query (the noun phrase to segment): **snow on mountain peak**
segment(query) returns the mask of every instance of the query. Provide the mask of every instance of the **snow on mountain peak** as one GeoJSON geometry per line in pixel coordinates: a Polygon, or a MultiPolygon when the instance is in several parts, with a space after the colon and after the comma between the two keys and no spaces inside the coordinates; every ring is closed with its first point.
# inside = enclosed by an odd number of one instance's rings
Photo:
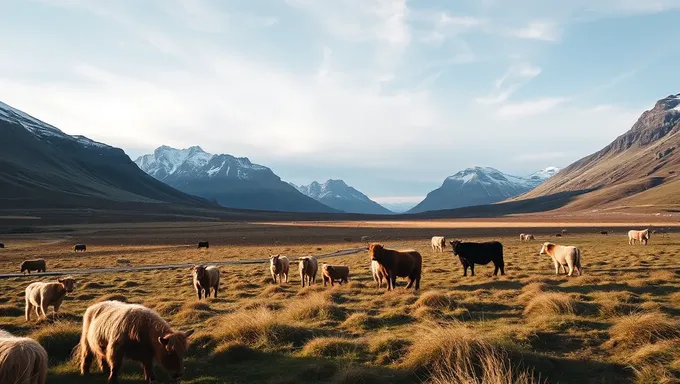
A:
{"type": "Polygon", "coordinates": [[[488,167],[480,167],[478,166],[465,169],[447,178],[444,182],[460,182],[464,184],[472,182],[477,182],[486,185],[490,185],[494,184],[501,185],[507,185],[509,184],[532,188],[536,186],[540,183],[555,175],[560,169],[556,167],[548,167],[532,174],[526,177],[519,177],[506,174],[494,168],[488,167]]]}

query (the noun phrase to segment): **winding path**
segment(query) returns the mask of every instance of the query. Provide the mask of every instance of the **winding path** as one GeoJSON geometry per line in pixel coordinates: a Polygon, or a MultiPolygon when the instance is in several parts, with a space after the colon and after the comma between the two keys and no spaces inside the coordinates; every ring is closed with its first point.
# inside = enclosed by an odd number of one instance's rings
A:
{"type": "MultiPolygon", "coordinates": [[[[100,268],[76,270],[70,270],[54,271],[39,273],[26,274],[18,273],[0,274],[0,279],[23,277],[56,276],[67,275],[87,275],[103,273],[112,273],[140,271],[159,270],[164,270],[189,268],[197,264],[195,263],[184,263],[182,264],[170,264],[150,265],[131,267],[100,268]]],[[[265,259],[241,260],[218,261],[212,262],[204,262],[201,264],[222,265],[236,265],[259,264],[264,264],[269,263],[269,258],[265,259]]],[[[366,247],[342,250],[331,253],[314,256],[318,259],[322,259],[353,254],[368,250],[366,247]]],[[[298,258],[291,258],[292,262],[298,258]]]]}

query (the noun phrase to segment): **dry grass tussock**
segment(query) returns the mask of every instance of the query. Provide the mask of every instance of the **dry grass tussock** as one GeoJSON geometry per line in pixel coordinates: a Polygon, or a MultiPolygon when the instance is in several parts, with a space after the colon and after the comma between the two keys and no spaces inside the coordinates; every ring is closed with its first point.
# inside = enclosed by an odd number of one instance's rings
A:
{"type": "Polygon", "coordinates": [[[665,314],[657,312],[651,313],[641,313],[619,318],[610,329],[610,339],[607,343],[607,347],[626,348],[680,338],[680,323],[676,320],[670,318],[665,314]]]}
{"type": "Polygon", "coordinates": [[[321,337],[310,340],[301,351],[301,355],[307,357],[322,357],[333,358],[356,359],[366,352],[366,346],[363,342],[359,341],[342,338],[332,337],[321,337]]]}
{"type": "Polygon", "coordinates": [[[639,366],[654,364],[669,366],[675,362],[680,364],[680,339],[676,339],[674,340],[667,340],[656,342],[657,343],[643,345],[632,354],[629,359],[630,363],[634,365],[639,366]]]}
{"type": "Polygon", "coordinates": [[[532,370],[521,367],[519,363],[520,359],[514,360],[511,356],[518,356],[517,352],[513,353],[497,342],[482,337],[467,327],[459,326],[447,327],[433,326],[428,330],[421,333],[400,364],[405,369],[428,374],[430,378],[428,382],[436,384],[467,383],[519,384],[537,383],[542,380],[536,378],[532,370]]]}
{"type": "Polygon", "coordinates": [[[69,322],[56,322],[56,323],[45,325],[28,336],[35,340],[43,346],[47,352],[51,362],[63,362],[70,359],[74,349],[79,343],[82,327],[80,324],[69,322]]]}
{"type": "Polygon", "coordinates": [[[537,295],[542,293],[548,291],[549,289],[548,285],[542,282],[534,282],[526,285],[522,288],[521,293],[517,298],[518,302],[523,303],[527,303],[537,295]]]}
{"type": "Polygon", "coordinates": [[[288,304],[283,310],[281,314],[282,317],[296,321],[317,321],[342,320],[346,317],[346,313],[339,307],[331,302],[330,296],[325,293],[314,293],[303,298],[292,300],[288,304]]]}
{"type": "Polygon", "coordinates": [[[454,301],[451,296],[445,293],[437,291],[429,291],[422,294],[414,304],[416,308],[423,308],[423,307],[442,310],[445,309],[453,309],[456,305],[454,301]]]}
{"type": "Polygon", "coordinates": [[[553,292],[536,294],[528,303],[525,308],[524,313],[525,316],[531,318],[536,318],[551,317],[563,315],[572,315],[576,312],[577,301],[571,296],[569,294],[553,292]]]}

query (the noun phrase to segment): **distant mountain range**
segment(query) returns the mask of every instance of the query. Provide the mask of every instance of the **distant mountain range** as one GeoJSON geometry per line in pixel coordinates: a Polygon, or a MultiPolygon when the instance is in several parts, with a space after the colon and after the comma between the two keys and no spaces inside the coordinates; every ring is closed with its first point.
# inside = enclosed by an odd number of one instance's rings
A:
{"type": "Polygon", "coordinates": [[[343,180],[328,180],[322,184],[315,181],[308,185],[304,186],[297,186],[291,183],[294,187],[302,193],[328,206],[343,212],[351,213],[372,214],[391,214],[392,212],[369,198],[364,194],[352,187],[347,185],[343,180]]]}
{"type": "Polygon", "coordinates": [[[140,169],[158,180],[186,193],[199,196],[229,208],[294,212],[315,212],[330,213],[338,211],[302,194],[295,188],[282,180],[267,167],[252,163],[248,158],[243,157],[239,158],[226,154],[213,155],[196,146],[185,149],[177,149],[162,145],[152,153],[142,156],[135,160],[140,169]]]}
{"type": "Polygon", "coordinates": [[[150,177],[139,169],[122,150],[81,136],[71,136],[58,129],[4,103],[0,103],[0,208],[16,209],[87,208],[118,208],[132,204],[144,204],[159,207],[169,204],[196,207],[212,207],[209,202],[176,190],[150,177]]]}
{"type": "Polygon", "coordinates": [[[514,200],[544,199],[551,196],[567,196],[562,205],[562,209],[579,210],[598,208],[628,207],[637,208],[654,206],[659,207],[680,205],[680,153],[680,94],[675,94],[657,101],[653,108],[644,112],[631,129],[600,150],[575,162],[564,169],[556,176],[533,190],[514,200]]]}
{"type": "Polygon", "coordinates": [[[493,168],[485,167],[475,167],[463,170],[447,178],[439,188],[429,193],[424,200],[408,211],[408,213],[419,213],[429,211],[441,210],[495,203],[521,194],[533,189],[559,172],[557,167],[549,167],[525,177],[518,177],[505,174],[493,168]]]}

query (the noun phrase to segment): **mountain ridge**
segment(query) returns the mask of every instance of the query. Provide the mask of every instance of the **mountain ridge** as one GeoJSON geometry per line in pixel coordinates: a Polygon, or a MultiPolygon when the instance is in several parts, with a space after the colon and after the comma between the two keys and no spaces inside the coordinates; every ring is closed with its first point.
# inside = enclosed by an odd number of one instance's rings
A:
{"type": "Polygon", "coordinates": [[[346,184],[343,180],[330,179],[322,184],[314,181],[308,185],[298,186],[292,183],[289,183],[302,193],[328,206],[341,211],[349,213],[372,214],[393,214],[391,211],[374,201],[364,194],[356,189],[346,184]]]}

